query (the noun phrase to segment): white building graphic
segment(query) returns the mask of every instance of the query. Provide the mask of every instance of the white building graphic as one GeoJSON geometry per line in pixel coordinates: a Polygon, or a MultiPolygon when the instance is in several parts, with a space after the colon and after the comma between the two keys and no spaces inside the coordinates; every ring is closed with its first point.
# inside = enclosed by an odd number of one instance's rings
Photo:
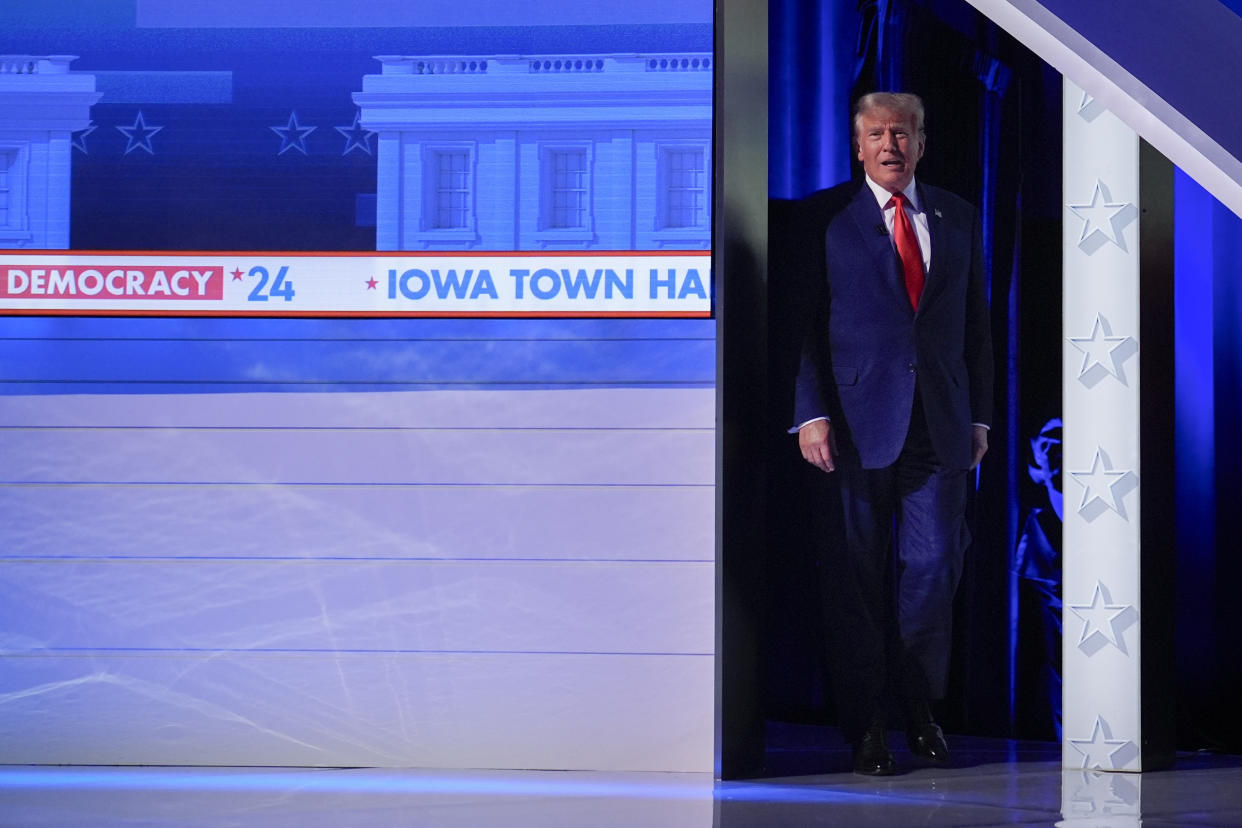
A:
{"type": "Polygon", "coordinates": [[[377,185],[377,250],[626,250],[707,249],[710,245],[712,60],[709,52],[696,54],[449,57],[380,56],[382,74],[364,76],[362,91],[354,94],[363,127],[379,134],[377,185]]]}
{"type": "Polygon", "coordinates": [[[4,55],[0,57],[0,249],[65,249],[69,246],[72,133],[90,126],[90,107],[99,100],[93,75],[68,72],[73,56],[4,55]]]}

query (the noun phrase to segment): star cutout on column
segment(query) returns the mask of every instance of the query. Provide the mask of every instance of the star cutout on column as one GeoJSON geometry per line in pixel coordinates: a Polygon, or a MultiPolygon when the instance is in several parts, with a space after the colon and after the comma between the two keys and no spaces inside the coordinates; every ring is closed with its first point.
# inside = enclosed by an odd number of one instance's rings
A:
{"type": "Polygon", "coordinates": [[[1077,512],[1089,521],[1093,521],[1106,511],[1110,509],[1128,521],[1123,499],[1125,495],[1137,487],[1137,476],[1130,470],[1115,471],[1106,453],[1098,447],[1089,470],[1080,472],[1069,472],[1075,481],[1084,488],[1083,497],[1077,512]]]}
{"type": "Polygon", "coordinates": [[[84,154],[88,154],[88,150],[86,144],[86,138],[98,128],[92,121],[88,126],[81,130],[74,131],[72,134],[72,146],[84,154]]]}
{"type": "Polygon", "coordinates": [[[281,137],[281,146],[276,155],[280,155],[291,149],[296,149],[306,156],[308,153],[306,147],[306,137],[318,127],[312,126],[303,126],[299,124],[295,109],[290,115],[288,122],[285,126],[274,126],[268,127],[274,132],[281,137]]]}
{"type": "Polygon", "coordinates": [[[1125,630],[1133,624],[1136,613],[1132,605],[1122,604],[1113,604],[1107,588],[1098,580],[1090,604],[1067,604],[1068,608],[1084,622],[1083,628],[1077,646],[1088,655],[1092,655],[1110,643],[1124,654],[1129,655],[1123,635],[1125,630]]]}
{"type": "Polygon", "coordinates": [[[368,155],[372,154],[370,140],[376,133],[360,126],[361,113],[356,113],[351,126],[337,126],[333,128],[346,138],[346,144],[342,155],[346,155],[355,148],[361,149],[368,155]]]}
{"type": "Polygon", "coordinates": [[[1084,222],[1078,243],[1079,248],[1090,255],[1109,241],[1127,253],[1123,230],[1137,217],[1137,210],[1134,204],[1127,202],[1112,202],[1107,186],[1098,178],[1091,199],[1088,203],[1068,204],[1068,208],[1084,222]]]}
{"type": "Polygon", "coordinates": [[[142,110],[138,112],[133,126],[117,126],[116,128],[126,136],[127,144],[124,154],[128,154],[136,149],[142,149],[150,154],[154,155],[154,150],[150,139],[164,128],[161,126],[150,126],[146,124],[142,110]]]}
{"type": "Polygon", "coordinates": [[[1097,98],[1084,91],[1077,108],[1077,115],[1089,123],[1093,121],[1106,110],[1102,103],[1099,102],[1097,98]]]}
{"type": "Polygon", "coordinates": [[[1084,359],[1077,379],[1090,389],[1109,374],[1128,387],[1128,382],[1124,371],[1123,362],[1137,352],[1137,343],[1132,337],[1112,336],[1111,326],[1102,314],[1097,314],[1090,337],[1068,337],[1073,346],[1084,353],[1084,359]]]}
{"type": "Polygon", "coordinates": [[[1114,770],[1123,768],[1137,757],[1137,750],[1131,740],[1111,738],[1111,730],[1103,717],[1097,716],[1091,736],[1085,739],[1071,739],[1066,740],[1083,756],[1082,769],[1097,769],[1114,770]],[[1133,751],[1134,757],[1128,756],[1133,751]]]}

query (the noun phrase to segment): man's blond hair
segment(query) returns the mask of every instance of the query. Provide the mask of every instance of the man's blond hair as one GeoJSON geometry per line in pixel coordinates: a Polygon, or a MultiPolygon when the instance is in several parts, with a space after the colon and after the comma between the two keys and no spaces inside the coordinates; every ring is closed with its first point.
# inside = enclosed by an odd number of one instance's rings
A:
{"type": "Polygon", "coordinates": [[[924,126],[925,111],[922,99],[917,95],[911,93],[873,92],[861,97],[855,106],[853,123],[855,139],[859,135],[862,117],[875,109],[886,109],[896,112],[911,115],[914,120],[915,132],[921,136],[925,133],[924,126]]]}

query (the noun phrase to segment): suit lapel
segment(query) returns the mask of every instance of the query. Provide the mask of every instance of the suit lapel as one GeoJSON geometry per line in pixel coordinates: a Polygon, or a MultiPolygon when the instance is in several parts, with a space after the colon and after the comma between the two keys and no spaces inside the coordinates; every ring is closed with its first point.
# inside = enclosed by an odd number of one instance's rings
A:
{"type": "Polygon", "coordinates": [[[920,203],[927,217],[931,247],[931,257],[924,288],[924,296],[934,295],[942,286],[944,275],[941,263],[945,261],[947,255],[954,243],[952,228],[946,222],[943,212],[937,203],[936,193],[931,188],[918,184],[920,203]]]}
{"type": "Polygon", "coordinates": [[[883,213],[873,193],[865,182],[847,208],[872,264],[870,272],[881,274],[887,289],[908,308],[909,303],[897,256],[885,224],[883,213]]]}

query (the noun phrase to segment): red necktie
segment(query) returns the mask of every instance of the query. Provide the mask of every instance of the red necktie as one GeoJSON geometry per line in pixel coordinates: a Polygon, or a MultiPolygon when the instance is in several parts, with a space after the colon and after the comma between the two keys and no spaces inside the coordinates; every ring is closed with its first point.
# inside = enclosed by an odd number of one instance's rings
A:
{"type": "Polygon", "coordinates": [[[906,213],[905,205],[909,202],[903,193],[895,193],[889,203],[896,206],[893,225],[895,245],[902,267],[905,283],[912,307],[917,310],[924,285],[923,259],[914,227],[906,213]]]}

